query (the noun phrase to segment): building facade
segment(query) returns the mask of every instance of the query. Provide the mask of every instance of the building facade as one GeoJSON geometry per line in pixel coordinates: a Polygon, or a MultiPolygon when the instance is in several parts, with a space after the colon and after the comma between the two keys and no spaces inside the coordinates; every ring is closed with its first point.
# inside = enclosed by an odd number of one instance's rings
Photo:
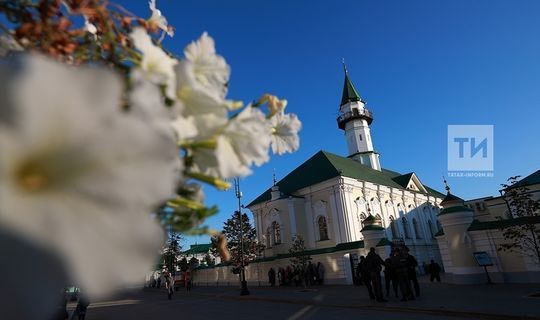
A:
{"type": "MultiPolygon", "coordinates": [[[[379,155],[375,150],[371,129],[374,116],[358,93],[345,70],[345,78],[337,125],[343,131],[347,143],[348,155],[344,157],[324,151],[319,151],[247,205],[253,216],[259,242],[266,245],[263,256],[246,267],[246,279],[251,284],[267,284],[269,268],[286,268],[290,263],[288,252],[294,236],[300,235],[305,239],[307,251],[316,265],[320,261],[326,269],[325,283],[352,284],[359,256],[366,255],[370,247],[374,247],[383,259],[387,257],[393,245],[407,245],[419,263],[418,273],[425,273],[425,265],[432,259],[442,265],[446,273],[444,281],[459,284],[486,282],[486,269],[494,282],[540,282],[540,270],[531,258],[512,252],[501,252],[498,247],[505,241],[500,226],[520,222],[513,217],[506,196],[488,197],[465,201],[447,191],[445,195],[423,184],[414,172],[402,174],[382,167],[379,155]],[[475,258],[480,253],[490,258],[493,263],[484,269],[475,258]]],[[[222,265],[216,267],[199,269],[194,281],[201,285],[237,285],[238,277],[231,272],[233,266],[222,265]]],[[[540,198],[540,170],[518,182],[529,188],[534,199],[540,198]]],[[[535,221],[540,224],[539,216],[535,221]]]]}
{"type": "MultiPolygon", "coordinates": [[[[402,174],[381,167],[379,155],[375,150],[370,127],[374,117],[345,71],[344,87],[337,120],[338,129],[343,129],[348,149],[348,156],[344,157],[324,151],[318,152],[247,205],[253,215],[259,241],[265,245],[264,258],[269,259],[286,255],[295,235],[302,235],[306,241],[308,250],[335,250],[341,246],[348,246],[352,248],[350,252],[344,252],[353,260],[352,269],[355,265],[354,260],[360,255],[365,255],[370,247],[376,247],[382,256],[387,256],[392,243],[406,244],[420,262],[441,261],[435,237],[440,227],[437,218],[444,195],[424,185],[414,172],[402,174]],[[366,218],[376,219],[375,227],[366,228],[366,218]]],[[[334,282],[351,282],[344,276],[334,282]]]]}
{"type": "MultiPolygon", "coordinates": [[[[448,282],[461,284],[486,282],[489,278],[493,282],[540,282],[540,262],[537,255],[536,257],[518,252],[500,250],[501,246],[509,241],[503,235],[504,227],[522,225],[526,223],[536,225],[536,229],[540,231],[540,211],[529,217],[521,217],[514,215],[511,200],[507,195],[508,190],[501,190],[501,196],[495,197],[486,197],[465,201],[449,193],[441,204],[444,208],[439,215],[439,219],[442,225],[442,231],[436,235],[439,244],[448,282]],[[484,269],[474,257],[479,253],[489,257],[490,265],[484,269]]],[[[516,183],[513,187],[525,187],[532,200],[540,200],[540,169],[516,183]]],[[[536,240],[540,239],[539,233],[536,240]]]]}

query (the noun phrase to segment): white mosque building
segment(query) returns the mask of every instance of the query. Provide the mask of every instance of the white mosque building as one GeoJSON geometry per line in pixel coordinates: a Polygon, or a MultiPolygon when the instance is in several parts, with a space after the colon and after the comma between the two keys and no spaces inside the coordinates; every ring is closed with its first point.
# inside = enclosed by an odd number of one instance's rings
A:
{"type": "Polygon", "coordinates": [[[442,262],[435,237],[439,230],[437,215],[444,195],[425,185],[414,172],[400,173],[381,167],[379,155],[375,150],[370,127],[374,118],[372,113],[358,93],[345,70],[344,87],[337,120],[338,129],[344,130],[348,148],[348,156],[342,156],[323,151],[318,152],[247,205],[253,215],[259,241],[267,246],[259,263],[251,264],[247,272],[248,281],[266,274],[269,268],[285,267],[289,264],[288,251],[295,235],[302,235],[306,242],[308,251],[315,263],[320,261],[325,264],[327,272],[327,283],[352,283],[355,266],[360,255],[365,255],[370,247],[376,247],[381,256],[387,257],[393,242],[407,245],[420,263],[434,260],[442,262]]]}
{"type": "Polygon", "coordinates": [[[349,257],[353,260],[371,247],[377,247],[384,257],[388,254],[392,242],[406,244],[419,261],[441,260],[435,236],[439,230],[437,215],[444,195],[424,185],[414,172],[400,173],[381,167],[379,155],[375,150],[370,126],[374,118],[345,71],[344,87],[337,120],[338,129],[344,130],[349,155],[345,157],[322,151],[317,153],[247,205],[253,214],[260,243],[266,244],[265,257],[276,257],[287,253],[294,235],[301,234],[306,241],[308,249],[321,250],[323,255],[329,251],[338,252],[342,248],[349,248],[349,257]]]}
{"type": "MultiPolygon", "coordinates": [[[[418,272],[423,274],[422,264],[434,259],[446,270],[444,281],[461,284],[486,282],[486,270],[494,282],[540,282],[540,265],[527,256],[497,250],[504,241],[500,227],[526,222],[536,224],[540,230],[540,214],[531,218],[517,218],[508,213],[510,209],[504,195],[464,201],[449,192],[445,195],[423,184],[414,172],[400,173],[381,167],[379,154],[375,150],[370,128],[374,117],[358,93],[345,70],[345,81],[337,121],[338,128],[344,131],[349,153],[346,157],[323,151],[319,151],[247,205],[253,214],[258,240],[267,246],[262,257],[246,266],[246,280],[252,285],[267,285],[269,268],[276,269],[290,265],[289,252],[294,235],[301,235],[306,240],[307,252],[315,263],[320,262],[326,267],[325,284],[352,284],[359,255],[366,255],[370,247],[374,247],[383,258],[387,257],[393,244],[407,245],[420,264],[418,272]],[[489,260],[489,265],[483,268],[475,257],[489,260]]],[[[193,281],[199,285],[238,285],[238,276],[231,272],[233,266],[218,265],[197,270],[193,281]]],[[[534,199],[540,199],[540,170],[523,179],[518,183],[529,188],[534,199]]]]}

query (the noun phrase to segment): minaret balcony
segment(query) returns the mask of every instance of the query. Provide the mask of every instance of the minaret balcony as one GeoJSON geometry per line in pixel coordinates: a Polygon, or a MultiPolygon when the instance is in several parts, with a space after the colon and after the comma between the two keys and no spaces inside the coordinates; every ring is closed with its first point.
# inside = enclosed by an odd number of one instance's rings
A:
{"type": "Polygon", "coordinates": [[[347,122],[357,119],[363,119],[367,121],[368,125],[372,124],[373,118],[372,112],[364,108],[360,109],[355,108],[350,111],[340,114],[337,118],[338,127],[341,129],[344,129],[347,122]]]}

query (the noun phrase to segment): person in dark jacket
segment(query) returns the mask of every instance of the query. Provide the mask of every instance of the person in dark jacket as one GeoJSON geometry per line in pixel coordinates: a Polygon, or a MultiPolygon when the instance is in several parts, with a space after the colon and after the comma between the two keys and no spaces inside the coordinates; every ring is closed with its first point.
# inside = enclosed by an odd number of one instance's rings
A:
{"type": "Polygon", "coordinates": [[[381,276],[380,274],[382,270],[382,266],[385,264],[381,257],[375,252],[375,248],[371,247],[369,252],[365,260],[366,265],[371,281],[371,283],[375,296],[377,302],[388,302],[383,297],[381,280],[381,276]]]}
{"type": "Polygon", "coordinates": [[[396,249],[394,253],[391,258],[391,262],[393,267],[395,271],[401,294],[402,300],[400,301],[415,300],[410,283],[409,276],[409,271],[407,265],[407,255],[404,249],[400,248],[401,249],[396,249]]]}
{"type": "Polygon", "coordinates": [[[437,282],[441,282],[440,275],[441,268],[439,264],[433,260],[431,260],[431,262],[428,268],[428,269],[430,276],[430,281],[432,282],[435,280],[437,280],[437,282]]]}
{"type": "Polygon", "coordinates": [[[268,272],[269,282],[272,287],[274,287],[275,286],[276,274],[275,270],[273,268],[269,268],[271,269],[268,272]]]}
{"type": "Polygon", "coordinates": [[[365,285],[368,291],[370,298],[371,299],[375,299],[375,296],[372,289],[369,271],[368,271],[365,258],[364,256],[360,256],[360,261],[357,268],[359,271],[361,282],[361,283],[365,285]]]}
{"type": "Polygon", "coordinates": [[[396,271],[392,263],[392,262],[391,258],[395,251],[392,251],[392,252],[389,257],[385,260],[385,267],[384,271],[385,281],[386,295],[388,298],[390,289],[390,285],[392,285],[394,294],[397,299],[398,295],[398,283],[397,278],[396,271]]]}
{"type": "Polygon", "coordinates": [[[406,246],[405,248],[406,258],[406,262],[407,264],[409,281],[411,281],[414,288],[414,291],[417,297],[421,296],[420,295],[420,290],[419,283],[417,278],[416,267],[418,267],[418,263],[416,259],[413,255],[409,254],[409,250],[406,246]]]}

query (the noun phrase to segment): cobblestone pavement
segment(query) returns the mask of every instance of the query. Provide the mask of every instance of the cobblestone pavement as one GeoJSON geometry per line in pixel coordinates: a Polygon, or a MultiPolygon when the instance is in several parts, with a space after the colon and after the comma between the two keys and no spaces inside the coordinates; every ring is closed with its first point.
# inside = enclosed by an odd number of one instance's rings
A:
{"type": "Polygon", "coordinates": [[[369,299],[365,286],[318,286],[305,289],[298,287],[281,287],[277,288],[250,286],[250,296],[240,296],[238,287],[196,287],[189,293],[183,291],[175,292],[172,300],[167,300],[166,291],[159,289],[131,290],[112,299],[92,303],[89,308],[87,319],[147,319],[180,316],[184,319],[250,319],[254,318],[275,319],[348,319],[368,317],[375,317],[379,320],[390,319],[540,319],[540,298],[530,297],[531,294],[540,292],[540,284],[504,284],[464,286],[434,283],[422,283],[422,294],[416,301],[400,302],[396,297],[389,297],[387,303],[378,303],[369,299]]]}

